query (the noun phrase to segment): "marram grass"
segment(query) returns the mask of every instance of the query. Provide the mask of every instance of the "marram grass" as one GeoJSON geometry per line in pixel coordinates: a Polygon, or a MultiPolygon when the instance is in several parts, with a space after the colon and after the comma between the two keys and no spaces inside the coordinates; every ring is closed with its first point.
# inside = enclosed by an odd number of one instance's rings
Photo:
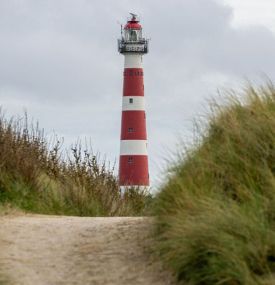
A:
{"type": "Polygon", "coordinates": [[[211,103],[212,111],[206,123],[197,134],[197,139],[193,146],[184,152],[170,170],[168,181],[162,188],[156,198],[154,209],[156,216],[156,250],[166,264],[172,268],[182,283],[192,285],[200,284],[204,285],[225,284],[231,285],[244,284],[250,285],[263,284],[270,285],[275,283],[275,89],[271,84],[257,89],[250,87],[246,89],[244,93],[227,94],[226,104],[211,103]]]}
{"type": "Polygon", "coordinates": [[[134,189],[129,189],[124,196],[120,195],[118,183],[113,168],[99,158],[79,143],[75,145],[66,153],[61,151],[61,143],[57,138],[51,146],[44,136],[43,130],[33,124],[29,124],[26,115],[25,120],[19,119],[6,120],[4,116],[0,114],[0,214],[6,213],[11,208],[36,213],[62,215],[91,216],[121,216],[142,215],[146,206],[150,201],[150,195],[134,189]]]}

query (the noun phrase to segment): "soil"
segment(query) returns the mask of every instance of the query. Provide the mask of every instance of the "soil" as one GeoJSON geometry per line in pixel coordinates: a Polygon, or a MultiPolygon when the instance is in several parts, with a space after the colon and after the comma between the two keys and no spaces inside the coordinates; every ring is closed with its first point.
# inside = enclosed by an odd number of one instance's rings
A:
{"type": "Polygon", "coordinates": [[[119,284],[136,285],[140,284],[147,285],[164,285],[175,284],[170,273],[163,268],[161,264],[154,259],[148,250],[151,241],[150,234],[150,225],[152,221],[148,218],[126,217],[107,217],[97,218],[30,215],[8,216],[0,217],[0,277],[0,284],[29,285],[58,285],[79,284],[84,285],[89,284],[98,285],[119,284]]]}

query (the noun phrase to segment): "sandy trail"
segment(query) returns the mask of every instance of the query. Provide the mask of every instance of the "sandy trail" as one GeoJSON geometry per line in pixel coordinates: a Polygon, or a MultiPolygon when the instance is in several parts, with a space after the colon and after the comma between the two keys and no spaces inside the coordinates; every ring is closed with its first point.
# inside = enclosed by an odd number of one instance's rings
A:
{"type": "Polygon", "coordinates": [[[21,285],[46,285],[81,284],[106,285],[111,284],[130,285],[138,284],[163,285],[173,284],[170,275],[162,269],[160,264],[154,262],[144,248],[149,241],[149,230],[150,220],[146,218],[125,218],[119,217],[105,218],[62,217],[42,216],[0,217],[0,275],[7,276],[8,284],[21,285]]]}

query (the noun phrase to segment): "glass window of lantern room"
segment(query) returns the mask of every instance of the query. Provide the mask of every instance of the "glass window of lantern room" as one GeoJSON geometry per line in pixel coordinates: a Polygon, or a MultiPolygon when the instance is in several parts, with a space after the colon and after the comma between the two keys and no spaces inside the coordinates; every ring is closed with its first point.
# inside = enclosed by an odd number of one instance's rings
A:
{"type": "Polygon", "coordinates": [[[137,41],[137,31],[135,30],[131,30],[129,31],[130,33],[130,41],[137,41]]]}
{"type": "Polygon", "coordinates": [[[130,30],[126,29],[124,31],[125,40],[128,41],[129,41],[129,31],[130,30]]]}
{"type": "Polygon", "coordinates": [[[142,38],[142,30],[137,30],[137,36],[138,40],[141,40],[142,38]]]}

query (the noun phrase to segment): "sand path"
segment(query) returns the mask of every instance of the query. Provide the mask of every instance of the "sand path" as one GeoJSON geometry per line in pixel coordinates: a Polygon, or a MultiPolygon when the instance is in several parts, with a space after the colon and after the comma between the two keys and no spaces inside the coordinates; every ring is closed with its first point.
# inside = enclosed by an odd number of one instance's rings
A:
{"type": "Polygon", "coordinates": [[[2,281],[0,276],[0,284],[25,285],[60,285],[79,284],[84,285],[89,284],[98,285],[105,284],[136,285],[140,284],[147,285],[163,285],[173,284],[168,273],[162,269],[161,265],[153,261],[145,248],[150,241],[149,234],[149,226],[151,222],[148,218],[126,218],[122,217],[106,218],[60,217],[53,216],[29,215],[13,217],[0,217],[0,275],[9,281],[2,281]]]}

